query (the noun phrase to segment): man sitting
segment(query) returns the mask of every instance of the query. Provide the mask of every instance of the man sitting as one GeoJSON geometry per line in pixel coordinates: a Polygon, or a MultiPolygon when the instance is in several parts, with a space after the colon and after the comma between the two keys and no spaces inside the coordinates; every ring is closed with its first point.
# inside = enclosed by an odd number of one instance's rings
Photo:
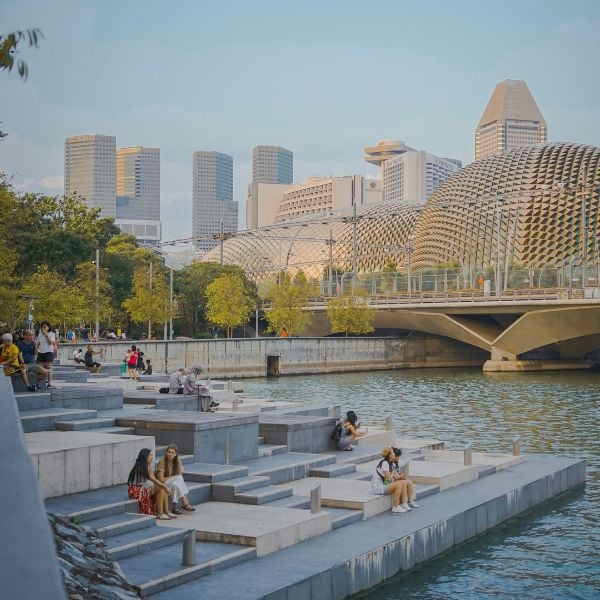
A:
{"type": "Polygon", "coordinates": [[[83,352],[81,348],[80,348],[76,350],[75,350],[72,355],[72,359],[78,364],[84,364],[84,357],[83,352]]]}
{"type": "Polygon", "coordinates": [[[6,333],[2,335],[2,345],[0,348],[0,364],[4,369],[5,376],[12,376],[18,372],[27,388],[28,391],[36,391],[35,385],[30,385],[28,379],[25,366],[19,363],[19,348],[13,343],[13,339],[11,333],[6,333]]]}
{"type": "Polygon", "coordinates": [[[23,339],[17,342],[17,346],[20,353],[19,357],[20,361],[25,367],[26,373],[28,376],[32,374],[36,376],[36,385],[37,389],[45,389],[47,383],[48,373],[47,369],[36,363],[36,344],[33,338],[33,330],[24,330],[23,339]],[[40,386],[43,379],[44,385],[40,386]]]}
{"type": "Polygon", "coordinates": [[[84,356],[84,363],[85,365],[91,373],[98,373],[101,368],[101,364],[93,360],[93,356],[99,354],[103,353],[102,349],[98,351],[94,351],[92,345],[88,344],[86,352],[84,356]]]}

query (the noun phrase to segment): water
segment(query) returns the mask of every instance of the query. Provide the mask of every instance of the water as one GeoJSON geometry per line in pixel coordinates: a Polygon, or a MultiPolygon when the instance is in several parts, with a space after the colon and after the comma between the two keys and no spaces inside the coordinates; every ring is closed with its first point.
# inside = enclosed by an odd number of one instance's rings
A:
{"type": "Polygon", "coordinates": [[[402,575],[360,597],[371,600],[523,598],[527,599],[600,598],[600,373],[573,372],[569,373],[485,374],[477,370],[420,369],[410,370],[294,377],[275,379],[248,380],[243,384],[247,395],[294,401],[334,401],[344,410],[355,409],[363,423],[381,423],[388,414],[394,414],[394,428],[397,433],[443,439],[447,448],[456,448],[471,440],[475,450],[511,452],[511,440],[514,433],[522,434],[522,452],[544,452],[584,458],[588,461],[586,486],[545,504],[539,509],[458,547],[424,566],[402,575]]]}

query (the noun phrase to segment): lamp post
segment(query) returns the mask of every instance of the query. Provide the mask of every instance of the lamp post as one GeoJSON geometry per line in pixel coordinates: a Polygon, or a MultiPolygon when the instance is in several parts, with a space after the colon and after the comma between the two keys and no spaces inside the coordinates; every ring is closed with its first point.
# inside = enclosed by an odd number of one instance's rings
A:
{"type": "Polygon", "coordinates": [[[407,288],[409,300],[413,299],[412,298],[412,284],[411,279],[412,275],[411,266],[411,255],[413,250],[412,245],[414,238],[413,236],[408,236],[408,245],[406,249],[407,255],[407,278],[408,276],[407,288]]]}
{"type": "Polygon", "coordinates": [[[96,275],[96,311],[95,334],[95,339],[97,343],[99,340],[99,283],[100,269],[99,271],[100,263],[100,251],[98,247],[96,250],[95,273],[96,275]]]}
{"type": "Polygon", "coordinates": [[[501,218],[502,204],[504,200],[501,196],[496,196],[496,223],[497,229],[496,233],[497,237],[497,245],[496,268],[496,296],[501,297],[502,278],[501,267],[501,218]]]}

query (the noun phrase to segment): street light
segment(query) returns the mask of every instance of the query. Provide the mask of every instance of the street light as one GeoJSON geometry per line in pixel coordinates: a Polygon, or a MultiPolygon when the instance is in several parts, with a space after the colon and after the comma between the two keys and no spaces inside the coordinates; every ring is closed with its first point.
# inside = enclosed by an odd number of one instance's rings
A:
{"type": "Polygon", "coordinates": [[[405,250],[407,254],[407,271],[408,281],[407,288],[409,300],[413,299],[412,298],[412,284],[411,279],[412,275],[411,268],[411,257],[413,250],[412,243],[414,240],[414,236],[411,235],[407,237],[408,245],[405,250]]]}

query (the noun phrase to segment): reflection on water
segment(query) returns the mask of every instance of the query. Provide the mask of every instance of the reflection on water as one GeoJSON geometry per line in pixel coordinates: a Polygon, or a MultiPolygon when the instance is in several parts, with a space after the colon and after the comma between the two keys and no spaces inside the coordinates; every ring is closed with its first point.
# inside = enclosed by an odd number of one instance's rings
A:
{"type": "Polygon", "coordinates": [[[600,598],[600,428],[598,419],[600,406],[600,373],[570,373],[484,374],[477,370],[422,369],[411,370],[294,377],[275,379],[247,380],[244,384],[246,394],[295,401],[313,400],[340,404],[343,411],[355,409],[364,423],[381,423],[388,414],[394,414],[394,428],[397,433],[440,438],[452,449],[472,440],[474,449],[510,452],[513,433],[522,434],[522,452],[545,452],[585,458],[588,462],[588,477],[585,489],[572,492],[559,500],[470,542],[364,596],[372,600],[464,598],[600,598]]]}

